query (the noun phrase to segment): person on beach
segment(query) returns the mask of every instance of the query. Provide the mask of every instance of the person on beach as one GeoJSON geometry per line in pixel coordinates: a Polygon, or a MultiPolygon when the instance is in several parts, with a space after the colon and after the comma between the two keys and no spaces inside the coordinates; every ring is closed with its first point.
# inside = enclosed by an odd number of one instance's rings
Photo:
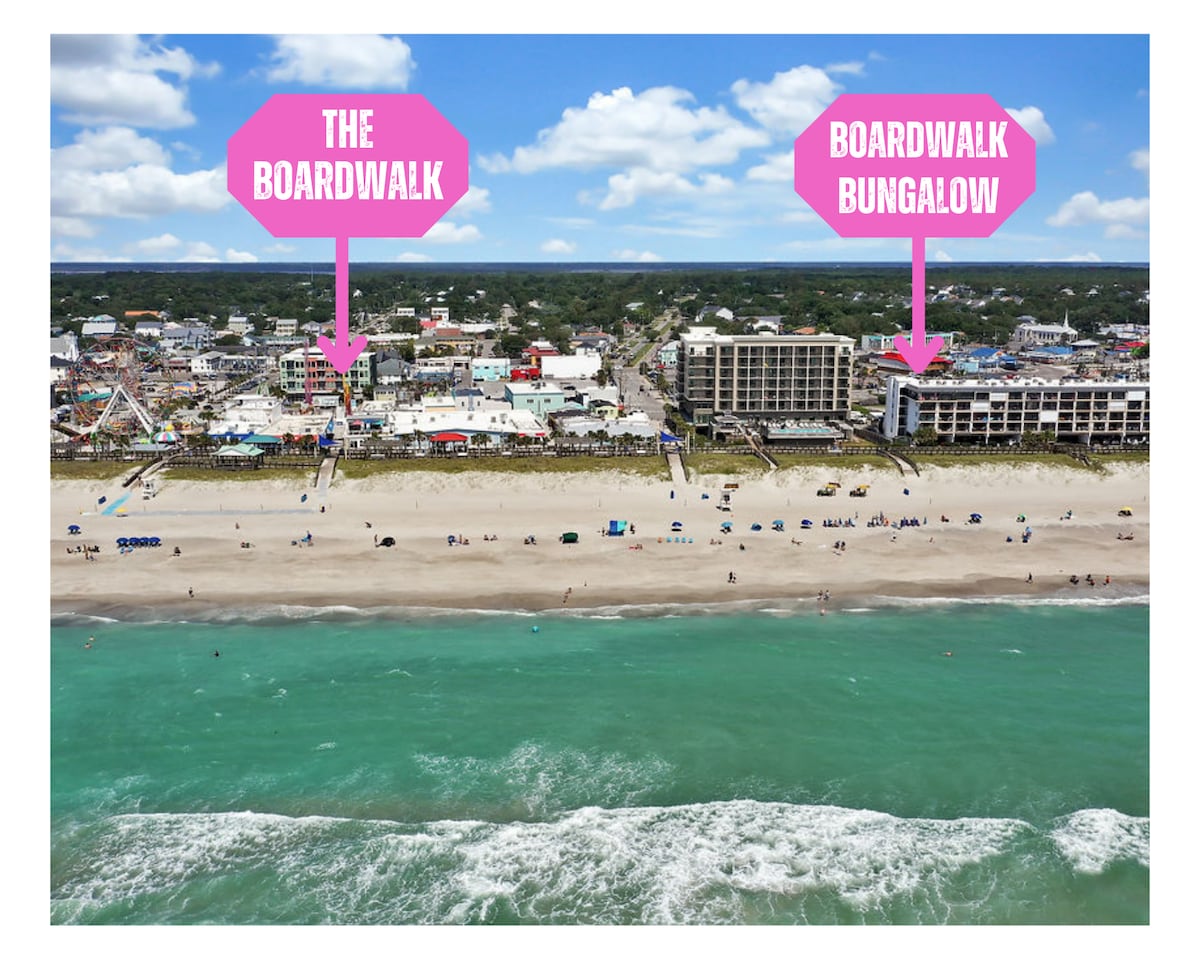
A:
{"type": "Polygon", "coordinates": [[[91,649],[94,641],[94,636],[90,636],[85,644],[85,649],[91,649]]]}
{"type": "Polygon", "coordinates": [[[1029,572],[1026,579],[1026,583],[1032,583],[1033,581],[1033,576],[1031,572],[1029,572]]]}
{"type": "Polygon", "coordinates": [[[192,587],[188,587],[188,594],[189,598],[194,598],[194,591],[192,587]]]}

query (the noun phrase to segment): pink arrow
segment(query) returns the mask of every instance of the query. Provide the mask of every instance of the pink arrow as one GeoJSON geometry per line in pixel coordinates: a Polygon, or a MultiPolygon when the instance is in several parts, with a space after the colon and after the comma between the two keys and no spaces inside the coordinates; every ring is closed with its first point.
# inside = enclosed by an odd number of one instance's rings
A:
{"type": "Polygon", "coordinates": [[[335,239],[335,332],[336,342],[332,342],[322,334],[316,342],[336,371],[343,374],[348,371],[367,344],[366,338],[360,335],[350,340],[349,323],[348,260],[348,237],[340,236],[335,239]]]}
{"type": "Polygon", "coordinates": [[[938,335],[926,342],[925,331],[925,237],[912,237],[912,323],[911,340],[907,341],[901,334],[894,337],[894,346],[915,373],[919,374],[925,370],[943,345],[943,339],[938,335]]]}

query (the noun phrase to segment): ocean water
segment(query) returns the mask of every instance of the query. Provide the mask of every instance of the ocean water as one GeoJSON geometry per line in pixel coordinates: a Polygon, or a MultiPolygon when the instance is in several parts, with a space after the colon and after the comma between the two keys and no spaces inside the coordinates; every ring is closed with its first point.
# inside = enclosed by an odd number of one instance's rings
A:
{"type": "Polygon", "coordinates": [[[191,622],[129,623],[64,615],[51,628],[51,920],[53,924],[1146,924],[1149,920],[1149,607],[1144,599],[1115,603],[915,603],[818,615],[811,607],[611,610],[543,615],[284,609],[191,622]]]}

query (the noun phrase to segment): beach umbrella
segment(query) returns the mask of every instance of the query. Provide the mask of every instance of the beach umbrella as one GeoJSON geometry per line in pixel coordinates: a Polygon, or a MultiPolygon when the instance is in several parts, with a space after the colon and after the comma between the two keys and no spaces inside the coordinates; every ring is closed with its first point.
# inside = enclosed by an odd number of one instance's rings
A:
{"type": "Polygon", "coordinates": [[[68,532],[71,534],[78,534],[81,530],[81,526],[73,524],[68,526],[68,532]]]}
{"type": "Polygon", "coordinates": [[[156,546],[160,545],[162,541],[160,537],[150,537],[149,540],[151,546],[156,546]]]}
{"type": "Polygon", "coordinates": [[[750,529],[753,531],[759,531],[762,529],[762,525],[759,523],[753,523],[750,529]]]}
{"type": "Polygon", "coordinates": [[[116,538],[116,544],[121,547],[127,546],[128,542],[128,538],[124,537],[116,538]]]}
{"type": "Polygon", "coordinates": [[[673,531],[681,530],[683,526],[682,522],[678,521],[674,521],[671,525],[673,531]]]}
{"type": "Polygon", "coordinates": [[[804,528],[810,528],[812,525],[812,521],[809,519],[805,519],[801,521],[801,526],[804,528]]]}
{"type": "Polygon", "coordinates": [[[172,429],[166,429],[154,434],[153,439],[155,443],[177,443],[179,439],[177,432],[172,429]]]}

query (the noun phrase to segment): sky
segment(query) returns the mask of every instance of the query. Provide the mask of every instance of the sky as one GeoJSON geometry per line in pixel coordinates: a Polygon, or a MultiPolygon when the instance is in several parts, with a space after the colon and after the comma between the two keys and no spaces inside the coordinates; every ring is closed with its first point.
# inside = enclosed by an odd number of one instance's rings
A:
{"type": "Polygon", "coordinates": [[[465,262],[902,261],[912,255],[906,239],[842,239],[795,193],[792,146],[796,136],[842,93],[989,93],[1037,142],[1037,188],[1031,197],[988,238],[928,239],[928,262],[1014,261],[1149,262],[1150,40],[1145,32],[1086,35],[700,35],[188,34],[74,34],[59,30],[50,34],[50,261],[266,262],[334,260],[333,239],[274,237],[234,200],[225,186],[226,141],[275,93],[422,93],[469,141],[470,189],[421,239],[351,239],[351,262],[465,262]]]}

